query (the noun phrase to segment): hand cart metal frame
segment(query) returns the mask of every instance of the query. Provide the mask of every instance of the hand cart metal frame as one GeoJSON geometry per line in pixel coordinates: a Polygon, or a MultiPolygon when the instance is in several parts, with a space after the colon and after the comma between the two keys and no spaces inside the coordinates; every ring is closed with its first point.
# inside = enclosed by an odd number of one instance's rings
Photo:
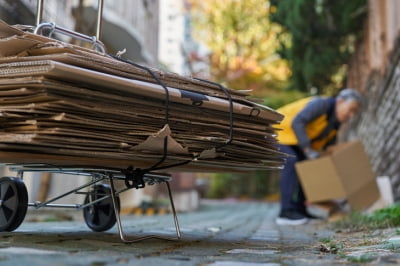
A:
{"type": "MultiPolygon", "coordinates": [[[[121,241],[125,243],[132,243],[152,238],[171,240],[176,240],[181,239],[181,234],[169,182],[171,179],[171,175],[149,172],[137,172],[131,167],[127,169],[97,168],[87,167],[55,166],[44,163],[42,164],[9,164],[10,170],[17,172],[17,177],[4,177],[0,178],[0,231],[13,231],[20,225],[25,217],[28,206],[38,209],[46,207],[59,208],[70,208],[83,210],[85,222],[93,231],[101,232],[109,229],[117,223],[118,230],[121,241]],[[118,195],[132,188],[140,189],[148,185],[161,184],[162,182],[166,184],[174,221],[176,232],[176,237],[163,237],[155,235],[151,235],[140,237],[133,239],[128,239],[123,231],[119,210],[120,208],[120,201],[118,195]],[[91,181],[83,185],[43,202],[28,202],[28,193],[23,180],[25,172],[41,172],[76,175],[86,176],[91,177],[91,181]],[[82,194],[86,196],[83,204],[57,204],[53,202],[72,194],[82,194]],[[118,190],[115,187],[114,180],[125,180],[126,188],[118,190]],[[109,210],[105,216],[103,212],[105,209],[109,210]],[[102,183],[107,180],[109,185],[102,183]]],[[[55,32],[67,35],[74,38],[92,43],[94,47],[103,53],[105,52],[104,45],[100,42],[102,23],[103,0],[98,0],[98,11],[96,36],[91,37],[63,28],[52,23],[42,23],[43,9],[43,4],[44,0],[38,0],[37,9],[37,24],[34,30],[34,34],[42,34],[43,29],[50,29],[50,36],[55,32]]]]}
{"type": "Polygon", "coordinates": [[[25,215],[28,206],[38,209],[47,207],[58,208],[70,208],[79,210],[83,210],[85,222],[93,231],[104,231],[109,229],[117,223],[120,239],[125,243],[132,243],[151,238],[171,240],[176,240],[181,238],[181,234],[169,182],[171,180],[171,176],[165,174],[153,173],[147,173],[142,176],[132,176],[129,171],[115,169],[95,168],[57,167],[43,164],[33,164],[29,165],[9,165],[11,171],[17,172],[17,178],[9,177],[0,178],[0,231],[13,231],[21,224],[25,215]],[[176,238],[151,235],[129,240],[124,234],[119,212],[120,206],[118,195],[133,188],[143,188],[147,185],[161,184],[165,183],[167,188],[173,216],[176,232],[176,238]],[[91,181],[74,189],[42,202],[28,202],[28,194],[23,181],[25,172],[42,172],[75,175],[86,176],[91,177],[91,181]],[[81,194],[86,195],[85,200],[83,204],[60,204],[52,203],[71,194],[81,194]],[[114,180],[124,180],[132,183],[133,186],[124,188],[119,190],[115,188],[114,180]],[[99,213],[105,206],[114,212],[101,216],[94,222],[99,213]],[[102,182],[108,180],[109,186],[102,182]],[[87,191],[81,191],[86,188],[91,188],[87,191]],[[6,213],[5,209],[8,209],[8,214],[6,213]]]}

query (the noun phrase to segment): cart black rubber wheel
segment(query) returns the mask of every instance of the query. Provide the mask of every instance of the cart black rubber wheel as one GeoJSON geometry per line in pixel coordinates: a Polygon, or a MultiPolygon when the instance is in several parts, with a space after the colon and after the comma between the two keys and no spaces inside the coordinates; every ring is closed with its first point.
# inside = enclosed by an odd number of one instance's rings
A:
{"type": "MultiPolygon", "coordinates": [[[[85,221],[88,227],[94,231],[99,232],[105,231],[109,229],[115,225],[116,221],[116,217],[111,197],[94,204],[83,209],[83,213],[85,221]]],[[[94,201],[106,195],[111,195],[111,190],[109,185],[103,184],[99,184],[94,186],[92,192],[85,197],[84,204],[94,201]]],[[[116,197],[118,213],[120,210],[120,201],[119,197],[116,197]]]]}
{"type": "Polygon", "coordinates": [[[28,204],[28,193],[26,187],[24,183],[21,179],[10,177],[2,177],[0,180],[0,231],[12,231],[19,227],[23,221],[26,215],[28,204]]]}

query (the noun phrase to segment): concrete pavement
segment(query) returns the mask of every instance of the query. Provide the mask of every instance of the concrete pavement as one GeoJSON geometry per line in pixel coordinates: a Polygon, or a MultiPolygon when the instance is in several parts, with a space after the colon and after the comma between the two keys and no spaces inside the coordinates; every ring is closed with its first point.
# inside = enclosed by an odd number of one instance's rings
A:
{"type": "MultiPolygon", "coordinates": [[[[323,222],[309,224],[295,227],[275,225],[274,220],[278,212],[278,205],[274,203],[227,201],[204,201],[199,211],[191,213],[182,213],[178,215],[183,238],[178,241],[152,239],[132,244],[125,244],[120,241],[116,226],[107,232],[101,233],[92,232],[78,214],[73,216],[73,221],[28,222],[40,214],[37,210],[28,210],[28,219],[14,232],[0,232],[0,265],[113,265],[219,265],[320,265],[351,264],[368,261],[369,265],[397,265],[400,261],[399,244],[396,238],[396,229],[379,232],[371,232],[376,235],[360,235],[342,234],[331,229],[323,222]],[[337,243],[334,251],[332,243],[337,243]]],[[[175,236],[175,229],[171,214],[159,216],[123,216],[124,231],[130,238],[150,234],[175,236]]],[[[54,216],[51,220],[56,220],[58,216],[54,216]]],[[[51,213],[42,214],[47,215],[51,218],[51,213]]]]}

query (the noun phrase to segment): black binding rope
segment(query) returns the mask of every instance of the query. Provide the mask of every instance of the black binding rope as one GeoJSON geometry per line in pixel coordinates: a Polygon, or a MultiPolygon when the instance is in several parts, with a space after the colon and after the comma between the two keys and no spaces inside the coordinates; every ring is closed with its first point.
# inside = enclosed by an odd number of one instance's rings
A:
{"type": "MultiPolygon", "coordinates": [[[[230,123],[229,134],[229,138],[226,142],[219,145],[215,147],[217,151],[223,147],[230,144],[233,140],[234,131],[233,128],[233,121],[234,123],[233,114],[233,101],[231,95],[227,90],[225,87],[220,84],[206,80],[197,78],[193,78],[202,82],[203,82],[218,86],[225,94],[227,97],[229,101],[229,119],[230,123]]],[[[156,168],[156,169],[153,170],[161,170],[184,165],[189,163],[198,158],[200,156],[192,156],[194,157],[190,160],[174,164],[156,168]]]]}
{"type": "MultiPolygon", "coordinates": [[[[225,94],[227,97],[229,101],[229,119],[230,123],[229,134],[229,138],[226,142],[219,145],[215,147],[217,151],[223,147],[230,144],[233,140],[233,133],[234,135],[233,124],[234,121],[233,116],[233,101],[231,95],[226,89],[225,87],[220,84],[206,80],[198,78],[193,78],[202,82],[203,82],[218,86],[225,94]]],[[[193,156],[193,159],[178,163],[160,167],[153,169],[156,170],[161,170],[179,166],[185,165],[197,159],[200,156],[196,155],[198,156],[193,156]]]]}
{"type": "Polygon", "coordinates": [[[229,93],[225,87],[218,83],[213,82],[208,80],[198,78],[194,78],[194,79],[210,84],[217,86],[224,92],[227,97],[229,101],[229,124],[230,122],[229,131],[229,139],[224,143],[216,147],[217,150],[225,146],[230,144],[233,140],[233,133],[234,135],[233,125],[234,121],[233,116],[233,102],[231,94],[229,93]]]}
{"type": "MultiPolygon", "coordinates": [[[[160,160],[150,167],[145,169],[137,168],[135,169],[131,166],[127,168],[124,172],[125,176],[125,185],[129,188],[144,188],[145,185],[143,179],[144,175],[149,172],[157,169],[157,167],[165,161],[167,157],[168,153],[168,139],[166,135],[164,138],[163,150],[163,154],[160,160]]],[[[116,56],[110,55],[113,58],[126,63],[132,65],[148,72],[157,82],[165,91],[165,124],[169,124],[169,91],[167,87],[155,74],[150,68],[137,64],[129,60],[126,60],[116,56]]]]}
{"type": "MultiPolygon", "coordinates": [[[[167,136],[164,139],[163,155],[161,159],[156,163],[150,167],[145,169],[137,168],[135,169],[131,166],[127,168],[124,172],[125,176],[125,185],[129,188],[144,188],[145,184],[143,178],[145,174],[151,172],[149,171],[154,171],[172,168],[173,167],[185,165],[195,160],[199,156],[195,156],[190,160],[174,164],[158,167],[166,160],[168,153],[168,141],[167,136]]],[[[150,68],[137,64],[129,60],[126,60],[116,56],[110,55],[113,58],[126,63],[134,66],[146,71],[150,74],[165,91],[166,98],[165,101],[165,124],[169,124],[169,92],[167,87],[154,73],[150,68]]],[[[194,78],[194,79],[217,86],[222,90],[227,97],[229,101],[229,138],[226,142],[216,146],[216,150],[218,150],[225,146],[230,144],[233,140],[233,103],[231,95],[226,89],[225,87],[220,84],[206,80],[198,78],[194,78]]]]}
{"type": "Polygon", "coordinates": [[[123,59],[114,55],[109,55],[113,58],[128,64],[132,65],[148,72],[157,82],[160,86],[164,89],[166,97],[165,98],[165,124],[168,124],[169,122],[169,91],[166,85],[157,77],[153,71],[149,68],[133,62],[129,60],[123,59]]]}

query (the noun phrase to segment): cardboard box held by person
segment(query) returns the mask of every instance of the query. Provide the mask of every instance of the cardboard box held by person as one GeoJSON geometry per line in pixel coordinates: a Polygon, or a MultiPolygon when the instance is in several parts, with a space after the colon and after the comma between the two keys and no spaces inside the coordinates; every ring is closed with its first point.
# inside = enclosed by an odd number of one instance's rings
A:
{"type": "Polygon", "coordinates": [[[313,203],[346,198],[352,210],[362,210],[367,208],[377,200],[379,199],[380,195],[375,176],[373,172],[368,158],[360,141],[354,141],[347,143],[343,143],[333,146],[329,153],[314,160],[303,161],[296,164],[296,169],[305,194],[308,202],[313,203]]]}

